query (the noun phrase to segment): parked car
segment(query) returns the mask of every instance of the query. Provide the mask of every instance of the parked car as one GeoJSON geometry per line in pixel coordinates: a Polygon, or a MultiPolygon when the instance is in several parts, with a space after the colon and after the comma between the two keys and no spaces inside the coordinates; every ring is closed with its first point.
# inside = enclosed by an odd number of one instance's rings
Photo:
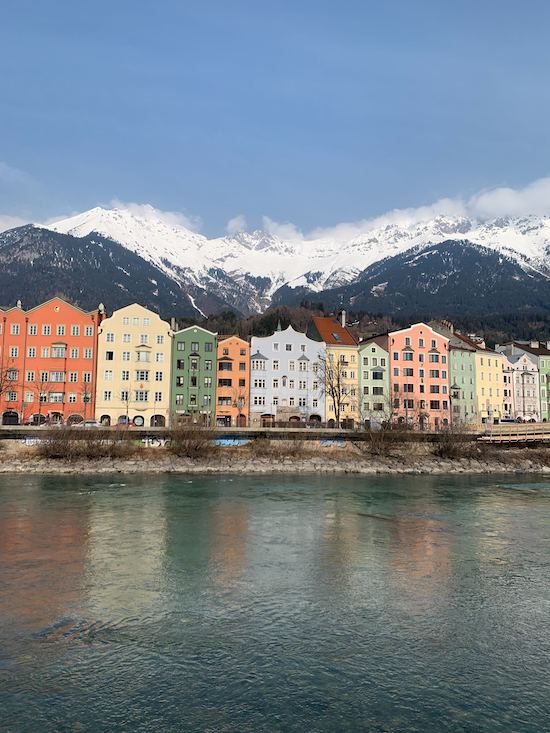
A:
{"type": "Polygon", "coordinates": [[[85,420],[74,425],[75,428],[88,429],[95,429],[103,427],[99,421],[95,420],[85,420]]]}

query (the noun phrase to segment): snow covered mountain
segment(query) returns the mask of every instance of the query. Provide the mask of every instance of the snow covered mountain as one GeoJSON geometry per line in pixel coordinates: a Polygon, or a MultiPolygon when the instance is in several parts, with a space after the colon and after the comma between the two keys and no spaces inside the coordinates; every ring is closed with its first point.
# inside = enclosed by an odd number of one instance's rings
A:
{"type": "Polygon", "coordinates": [[[545,278],[550,276],[550,217],[503,218],[485,222],[459,217],[439,216],[423,222],[406,225],[391,224],[371,229],[349,239],[328,236],[300,237],[286,240],[263,231],[241,232],[211,240],[173,221],[168,222],[153,207],[141,206],[138,211],[122,208],[107,209],[98,207],[47,226],[51,230],[77,237],[86,237],[93,233],[117,242],[154,266],[180,286],[197,312],[202,313],[201,304],[211,295],[244,313],[260,312],[290,291],[318,293],[355,283],[365,270],[376,263],[428,244],[437,245],[450,240],[469,242],[500,254],[514,261],[526,272],[535,272],[545,278]]]}

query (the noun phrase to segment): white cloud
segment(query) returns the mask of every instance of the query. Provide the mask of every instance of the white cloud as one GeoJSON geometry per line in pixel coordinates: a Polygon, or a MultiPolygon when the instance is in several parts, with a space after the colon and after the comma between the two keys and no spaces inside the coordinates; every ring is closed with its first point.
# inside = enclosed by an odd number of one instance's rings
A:
{"type": "Polygon", "coordinates": [[[531,215],[550,215],[550,176],[536,180],[522,188],[501,187],[479,192],[468,201],[467,207],[471,216],[482,219],[489,219],[509,216],[513,217],[531,215]]]}
{"type": "Polygon", "coordinates": [[[0,232],[2,232],[29,223],[29,221],[17,216],[6,215],[0,214],[0,232]]]}
{"type": "Polygon", "coordinates": [[[343,222],[330,227],[316,228],[305,233],[289,222],[279,223],[266,216],[263,217],[264,227],[268,232],[292,241],[325,240],[347,241],[366,234],[373,230],[393,225],[404,227],[413,226],[438,216],[465,217],[483,221],[501,217],[518,217],[531,215],[550,216],[550,178],[541,178],[523,187],[516,188],[506,187],[498,187],[479,192],[468,198],[442,198],[431,204],[415,207],[391,210],[381,215],[352,222],[343,222]]]}
{"type": "Polygon", "coordinates": [[[227,223],[226,228],[226,232],[230,235],[237,234],[235,233],[246,231],[247,224],[246,219],[244,215],[240,214],[230,219],[227,223]]]}
{"type": "Polygon", "coordinates": [[[200,231],[202,224],[200,218],[187,215],[181,212],[167,211],[158,209],[149,204],[142,204],[130,202],[123,202],[117,199],[113,199],[110,203],[111,208],[121,208],[130,211],[132,214],[145,220],[159,219],[168,226],[184,227],[193,231],[200,231]]]}

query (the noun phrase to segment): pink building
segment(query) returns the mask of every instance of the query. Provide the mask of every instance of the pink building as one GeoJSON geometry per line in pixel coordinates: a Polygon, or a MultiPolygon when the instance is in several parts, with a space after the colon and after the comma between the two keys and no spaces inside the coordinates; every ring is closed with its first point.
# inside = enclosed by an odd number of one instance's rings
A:
{"type": "Polygon", "coordinates": [[[437,430],[450,424],[449,388],[450,384],[449,347],[449,340],[424,323],[418,323],[404,329],[388,333],[388,348],[390,363],[390,387],[393,419],[401,423],[425,430],[437,430]]]}

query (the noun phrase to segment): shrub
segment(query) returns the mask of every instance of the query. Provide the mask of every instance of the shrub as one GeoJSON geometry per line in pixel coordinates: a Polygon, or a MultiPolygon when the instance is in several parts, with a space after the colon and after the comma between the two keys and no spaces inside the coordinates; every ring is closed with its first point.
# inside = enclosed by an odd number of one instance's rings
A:
{"type": "Polygon", "coordinates": [[[212,443],[216,433],[212,429],[183,424],[173,427],[169,432],[169,443],[168,445],[170,452],[179,457],[186,457],[195,459],[209,456],[217,452],[218,448],[212,443]]]}
{"type": "Polygon", "coordinates": [[[473,440],[471,435],[463,432],[456,432],[451,429],[439,434],[437,440],[433,445],[433,455],[439,458],[454,460],[464,458],[478,458],[482,451],[479,445],[473,440]]]}
{"type": "Polygon", "coordinates": [[[129,433],[103,430],[95,430],[91,431],[74,429],[69,427],[62,427],[47,434],[38,446],[37,452],[40,457],[57,460],[64,460],[70,462],[82,459],[91,460],[125,458],[135,454],[139,449],[135,444],[132,437],[129,433]]]}

